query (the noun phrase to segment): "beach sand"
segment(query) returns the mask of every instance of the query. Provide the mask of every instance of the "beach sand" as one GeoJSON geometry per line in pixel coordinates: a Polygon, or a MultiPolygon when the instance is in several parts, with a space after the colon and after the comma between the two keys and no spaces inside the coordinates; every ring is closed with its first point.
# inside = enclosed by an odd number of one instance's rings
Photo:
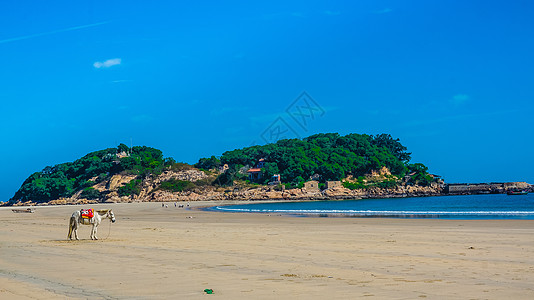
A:
{"type": "MultiPolygon", "coordinates": [[[[99,241],[89,240],[89,226],[82,226],[79,231],[80,241],[67,241],[68,221],[72,212],[83,207],[76,206],[37,207],[34,214],[13,213],[9,207],[0,208],[0,299],[205,299],[209,297],[223,299],[353,299],[365,297],[380,299],[534,299],[534,220],[468,220],[325,218],[300,218],[274,215],[209,212],[173,207],[163,208],[160,203],[132,203],[89,206],[96,208],[113,208],[118,222],[111,225],[108,219],[99,227],[99,241]],[[203,289],[213,289],[214,295],[204,294],[203,289]]],[[[213,205],[222,203],[191,202],[192,206],[213,205]]]]}

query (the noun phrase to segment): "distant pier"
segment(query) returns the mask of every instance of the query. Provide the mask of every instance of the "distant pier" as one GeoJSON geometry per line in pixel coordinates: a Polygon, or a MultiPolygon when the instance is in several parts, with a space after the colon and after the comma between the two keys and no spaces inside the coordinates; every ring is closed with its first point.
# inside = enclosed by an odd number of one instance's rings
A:
{"type": "Polygon", "coordinates": [[[453,195],[476,194],[499,194],[506,193],[510,191],[518,191],[523,190],[532,191],[532,185],[525,182],[492,182],[490,183],[458,183],[446,184],[444,189],[444,193],[453,195]]]}

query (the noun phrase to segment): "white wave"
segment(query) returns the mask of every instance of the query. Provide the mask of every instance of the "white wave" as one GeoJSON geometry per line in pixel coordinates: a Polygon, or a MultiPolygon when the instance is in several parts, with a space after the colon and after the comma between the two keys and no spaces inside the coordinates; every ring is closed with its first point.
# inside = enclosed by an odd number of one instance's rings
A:
{"type": "Polygon", "coordinates": [[[218,207],[213,207],[217,210],[233,212],[247,212],[270,213],[306,214],[353,214],[357,215],[361,214],[366,215],[474,215],[534,215],[534,211],[401,211],[385,210],[381,211],[371,210],[291,210],[269,209],[233,208],[216,206],[218,207]]]}

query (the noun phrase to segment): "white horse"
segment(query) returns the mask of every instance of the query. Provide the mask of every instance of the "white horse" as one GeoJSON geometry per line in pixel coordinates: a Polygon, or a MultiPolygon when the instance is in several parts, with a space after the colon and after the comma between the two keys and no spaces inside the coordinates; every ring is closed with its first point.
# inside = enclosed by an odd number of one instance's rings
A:
{"type": "Polygon", "coordinates": [[[114,214],[111,209],[109,210],[95,210],[94,216],[91,218],[81,218],[81,211],[75,211],[72,215],[70,219],[69,226],[69,233],[67,238],[72,240],[72,234],[74,231],[74,236],[76,240],[79,240],[77,232],[78,224],[89,225],[93,225],[90,238],[96,240],[98,239],[96,235],[98,226],[101,222],[103,218],[109,218],[113,224],[116,220],[114,214]]]}

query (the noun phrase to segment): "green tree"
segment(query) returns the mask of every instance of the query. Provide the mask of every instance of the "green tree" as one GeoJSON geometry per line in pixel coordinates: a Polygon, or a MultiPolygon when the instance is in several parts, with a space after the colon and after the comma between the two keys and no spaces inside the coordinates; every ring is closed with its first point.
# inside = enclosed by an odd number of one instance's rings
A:
{"type": "Polygon", "coordinates": [[[133,179],[128,183],[123,186],[118,188],[118,194],[121,196],[126,196],[139,195],[141,191],[141,187],[142,181],[141,179],[133,179]]]}
{"type": "Polygon", "coordinates": [[[160,189],[172,192],[179,192],[186,191],[194,189],[195,186],[192,182],[188,181],[179,180],[174,178],[171,178],[171,179],[161,182],[159,189],[160,187],[160,189]]]}
{"type": "Polygon", "coordinates": [[[209,157],[211,158],[203,158],[199,159],[199,162],[195,164],[195,168],[196,167],[200,169],[209,170],[215,168],[217,168],[221,166],[221,162],[217,157],[213,156],[209,157]]]}
{"type": "Polygon", "coordinates": [[[384,133],[376,136],[372,136],[372,143],[379,147],[384,147],[390,151],[396,158],[403,162],[407,163],[411,157],[411,153],[406,152],[407,148],[400,143],[400,139],[393,139],[390,134],[384,134],[384,133]]]}
{"type": "Polygon", "coordinates": [[[129,147],[122,143],[117,147],[117,152],[119,153],[126,152],[124,153],[129,153],[130,149],[129,147]]]}
{"type": "Polygon", "coordinates": [[[408,183],[413,184],[415,184],[423,186],[427,186],[431,184],[433,180],[433,176],[432,178],[428,173],[428,169],[424,164],[420,163],[415,163],[413,164],[409,164],[408,167],[409,172],[412,174],[410,179],[408,183]]]}
{"type": "Polygon", "coordinates": [[[268,183],[273,175],[278,174],[280,172],[278,167],[276,163],[274,162],[267,162],[263,168],[262,169],[262,175],[263,183],[268,183]]]}
{"type": "Polygon", "coordinates": [[[97,190],[92,187],[88,187],[83,190],[83,192],[79,195],[83,198],[85,198],[91,200],[98,199],[102,196],[101,195],[100,191],[97,190]]]}

